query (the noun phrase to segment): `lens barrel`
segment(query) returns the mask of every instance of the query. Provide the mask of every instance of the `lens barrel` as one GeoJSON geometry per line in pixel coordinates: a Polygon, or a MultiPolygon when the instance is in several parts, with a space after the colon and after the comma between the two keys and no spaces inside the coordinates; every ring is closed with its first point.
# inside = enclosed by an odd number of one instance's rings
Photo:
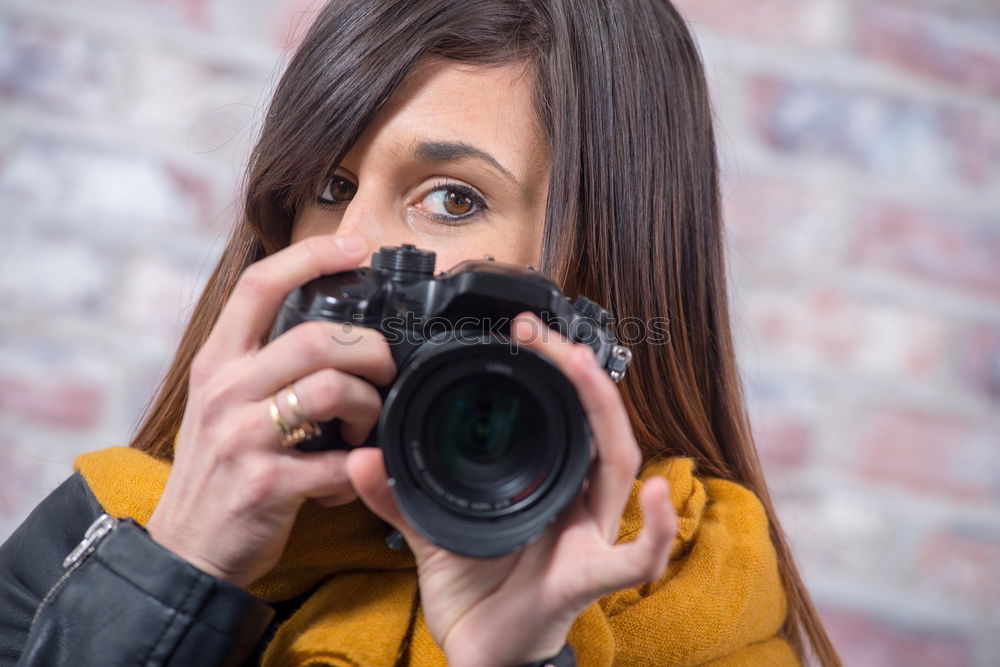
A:
{"type": "Polygon", "coordinates": [[[379,425],[379,440],[400,509],[409,521],[425,538],[451,551],[473,557],[496,557],[517,551],[535,539],[578,494],[590,461],[590,433],[573,385],[552,363],[538,354],[488,334],[455,332],[427,342],[409,359],[385,401],[379,425]]]}

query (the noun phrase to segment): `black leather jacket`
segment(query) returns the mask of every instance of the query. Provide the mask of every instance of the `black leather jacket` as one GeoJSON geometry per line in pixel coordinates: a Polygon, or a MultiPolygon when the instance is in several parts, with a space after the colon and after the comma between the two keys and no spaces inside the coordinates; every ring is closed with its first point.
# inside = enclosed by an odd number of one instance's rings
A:
{"type": "MultiPolygon", "coordinates": [[[[191,667],[258,665],[263,648],[277,627],[312,593],[271,606],[240,587],[210,576],[154,541],[137,523],[124,520],[98,542],[93,552],[65,569],[62,562],[82,540],[87,530],[104,512],[83,477],[77,472],[46,497],[0,548],[0,667],[124,666],[191,667]]],[[[571,651],[566,649],[556,658],[536,665],[575,666],[571,651]]]]}

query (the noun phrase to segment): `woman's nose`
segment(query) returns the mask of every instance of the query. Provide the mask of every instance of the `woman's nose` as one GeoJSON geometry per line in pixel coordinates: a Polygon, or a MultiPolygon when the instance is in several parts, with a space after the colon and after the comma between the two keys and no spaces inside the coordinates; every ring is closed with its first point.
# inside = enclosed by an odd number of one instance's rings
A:
{"type": "Polygon", "coordinates": [[[337,229],[337,233],[346,235],[355,234],[366,235],[376,218],[376,213],[370,203],[356,195],[348,204],[345,208],[341,219],[337,229]]]}
{"type": "Polygon", "coordinates": [[[337,235],[359,235],[365,238],[370,252],[375,252],[380,246],[385,244],[386,234],[390,228],[392,211],[383,203],[386,199],[364,194],[360,189],[345,208],[336,232],[337,235]]]}

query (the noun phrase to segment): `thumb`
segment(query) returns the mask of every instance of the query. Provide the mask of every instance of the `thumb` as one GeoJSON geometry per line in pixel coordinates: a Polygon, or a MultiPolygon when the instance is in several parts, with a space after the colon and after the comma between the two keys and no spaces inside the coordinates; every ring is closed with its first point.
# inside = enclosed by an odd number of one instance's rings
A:
{"type": "Polygon", "coordinates": [[[412,528],[400,511],[389,483],[382,451],[374,447],[361,447],[350,450],[345,465],[346,472],[358,496],[371,511],[398,530],[404,537],[414,554],[431,545],[412,528]]]}

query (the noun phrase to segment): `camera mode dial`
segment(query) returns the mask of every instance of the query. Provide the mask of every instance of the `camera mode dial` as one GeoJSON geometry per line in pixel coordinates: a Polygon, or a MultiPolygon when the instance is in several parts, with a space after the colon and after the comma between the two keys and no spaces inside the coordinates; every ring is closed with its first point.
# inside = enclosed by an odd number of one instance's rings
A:
{"type": "Polygon", "coordinates": [[[397,247],[383,247],[372,256],[372,268],[379,273],[390,279],[404,281],[427,279],[433,278],[436,256],[434,252],[421,250],[410,244],[404,244],[397,247]]]}

